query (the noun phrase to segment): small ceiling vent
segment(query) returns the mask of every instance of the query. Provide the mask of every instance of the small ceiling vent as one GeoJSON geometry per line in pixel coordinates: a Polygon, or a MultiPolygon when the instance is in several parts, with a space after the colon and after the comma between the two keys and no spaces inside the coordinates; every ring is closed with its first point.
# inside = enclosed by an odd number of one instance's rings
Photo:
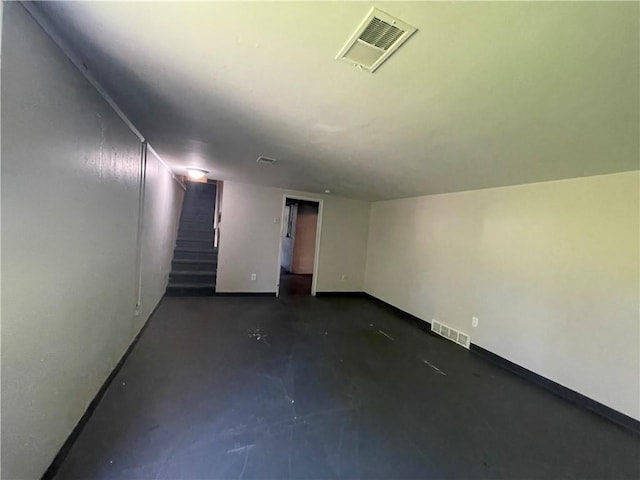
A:
{"type": "Polygon", "coordinates": [[[256,163],[271,165],[275,163],[278,160],[262,156],[259,156],[256,161],[258,162],[256,163]]]}
{"type": "Polygon", "coordinates": [[[342,59],[372,73],[398,49],[418,29],[373,7],[366,17],[337,55],[335,59],[342,59]]]}

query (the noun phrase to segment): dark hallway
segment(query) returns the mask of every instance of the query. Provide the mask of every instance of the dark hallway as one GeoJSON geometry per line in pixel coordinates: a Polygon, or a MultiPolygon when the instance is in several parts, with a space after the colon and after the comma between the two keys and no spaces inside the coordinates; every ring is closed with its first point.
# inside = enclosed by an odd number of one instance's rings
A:
{"type": "Polygon", "coordinates": [[[210,298],[165,298],[60,469],[57,479],[232,479],[376,478],[381,479],[453,478],[531,479],[572,478],[578,479],[639,478],[638,439],[634,435],[541,389],[461,348],[423,332],[385,308],[363,298],[283,298],[214,297],[210,298]]]}
{"type": "Polygon", "coordinates": [[[315,258],[319,217],[319,202],[287,197],[283,214],[283,228],[280,248],[281,252],[280,259],[279,296],[290,296],[311,295],[313,291],[313,282],[315,258]]]}
{"type": "Polygon", "coordinates": [[[280,276],[279,293],[280,296],[289,296],[310,295],[312,286],[313,274],[295,274],[286,272],[281,270],[280,276]]]}

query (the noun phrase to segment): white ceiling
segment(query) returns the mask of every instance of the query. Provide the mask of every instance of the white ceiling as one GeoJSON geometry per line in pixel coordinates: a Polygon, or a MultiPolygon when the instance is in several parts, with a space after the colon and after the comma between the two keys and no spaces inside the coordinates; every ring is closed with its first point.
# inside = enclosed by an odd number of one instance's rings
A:
{"type": "Polygon", "coordinates": [[[190,3],[44,2],[39,6],[130,119],[178,174],[187,166],[199,166],[211,171],[209,177],[318,192],[331,189],[336,195],[373,200],[456,191],[639,169],[639,3],[542,2],[453,3],[409,2],[373,3],[322,2],[190,3]],[[373,75],[333,58],[373,5],[419,28],[418,32],[373,75]],[[259,154],[279,159],[274,166],[255,164],[259,154]]]}

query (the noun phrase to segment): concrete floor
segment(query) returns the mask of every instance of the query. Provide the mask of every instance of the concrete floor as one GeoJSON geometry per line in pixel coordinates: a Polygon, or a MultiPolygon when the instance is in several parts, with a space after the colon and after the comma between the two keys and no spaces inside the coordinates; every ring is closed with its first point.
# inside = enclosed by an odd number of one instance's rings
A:
{"type": "Polygon", "coordinates": [[[388,479],[449,478],[534,479],[578,478],[583,479],[639,478],[640,438],[531,384],[526,381],[445,340],[428,335],[385,308],[363,298],[165,297],[138,343],[59,470],[58,479],[206,479],[302,479],[367,478],[388,479]]]}

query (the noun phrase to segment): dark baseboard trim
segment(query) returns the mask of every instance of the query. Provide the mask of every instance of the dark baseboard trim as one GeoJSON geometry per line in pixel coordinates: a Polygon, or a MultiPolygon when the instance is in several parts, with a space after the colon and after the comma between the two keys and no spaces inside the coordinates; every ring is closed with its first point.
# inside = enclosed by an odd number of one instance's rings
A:
{"type": "Polygon", "coordinates": [[[361,291],[323,291],[321,292],[316,292],[316,297],[358,297],[362,298],[368,295],[361,291]]]}
{"type": "Polygon", "coordinates": [[[225,297],[232,297],[236,296],[247,297],[275,297],[277,293],[273,292],[217,292],[212,296],[225,297]]]}
{"type": "Polygon", "coordinates": [[[169,287],[165,292],[165,296],[170,297],[210,297],[215,295],[214,291],[210,288],[183,288],[169,287]]]}
{"type": "MultiPolygon", "coordinates": [[[[471,343],[470,347],[471,351],[508,370],[566,400],[592,412],[640,436],[640,421],[628,416],[579,393],[527,369],[475,344],[471,343]]],[[[364,296],[375,303],[387,308],[424,331],[435,336],[430,329],[430,323],[425,321],[365,292],[364,296]]]]}
{"type": "Polygon", "coordinates": [[[640,436],[640,421],[628,416],[571,389],[538,374],[506,359],[475,344],[471,343],[470,348],[471,352],[475,353],[502,367],[566,400],[592,412],[616,424],[625,428],[640,436]]]}
{"type": "Polygon", "coordinates": [[[107,390],[138,342],[156,311],[164,299],[164,294],[146,321],[123,355],[96,394],[64,443],[41,478],[43,480],[50,480],[54,478],[65,459],[90,418],[104,396],[107,390]]]}
{"type": "Polygon", "coordinates": [[[423,320],[416,316],[411,314],[380,299],[370,294],[365,292],[363,295],[371,301],[381,306],[398,315],[408,322],[413,324],[423,331],[432,335],[431,330],[431,326],[430,322],[423,320]]]}

